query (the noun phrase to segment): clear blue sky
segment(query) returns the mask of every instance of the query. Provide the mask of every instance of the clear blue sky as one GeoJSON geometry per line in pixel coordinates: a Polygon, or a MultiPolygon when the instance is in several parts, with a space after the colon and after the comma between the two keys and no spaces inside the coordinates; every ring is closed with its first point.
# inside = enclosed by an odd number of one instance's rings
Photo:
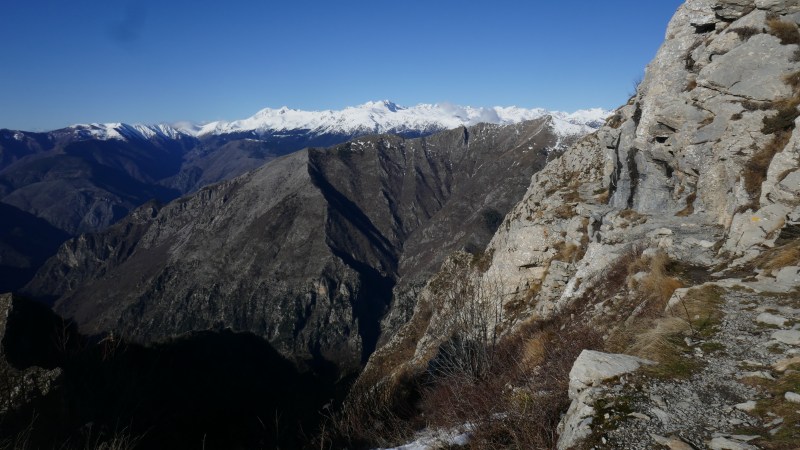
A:
{"type": "Polygon", "coordinates": [[[0,22],[0,128],[46,130],[83,122],[155,122],[229,120],[248,117],[261,108],[287,106],[300,109],[337,109],[371,100],[390,99],[402,105],[443,102],[475,106],[512,105],[570,111],[587,107],[613,108],[623,103],[663,39],[668,21],[682,1],[676,0],[563,0],[559,1],[501,0],[483,2],[447,0],[360,1],[342,0],[245,1],[169,0],[3,0],[0,22]]]}

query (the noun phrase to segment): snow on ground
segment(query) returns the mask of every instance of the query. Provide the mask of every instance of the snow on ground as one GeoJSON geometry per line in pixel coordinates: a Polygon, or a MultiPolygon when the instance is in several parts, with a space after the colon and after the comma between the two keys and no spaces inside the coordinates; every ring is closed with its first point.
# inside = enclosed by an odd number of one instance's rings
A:
{"type": "Polygon", "coordinates": [[[417,435],[414,441],[398,447],[383,449],[375,449],[378,450],[432,450],[454,446],[464,446],[468,444],[470,439],[472,429],[474,428],[472,424],[466,424],[461,427],[455,429],[445,430],[425,430],[417,435]]]}

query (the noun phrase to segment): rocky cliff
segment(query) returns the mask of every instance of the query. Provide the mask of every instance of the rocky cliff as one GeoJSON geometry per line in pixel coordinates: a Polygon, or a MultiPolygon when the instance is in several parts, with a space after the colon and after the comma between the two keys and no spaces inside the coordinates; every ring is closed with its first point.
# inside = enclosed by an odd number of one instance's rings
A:
{"type": "MultiPolygon", "coordinates": [[[[774,394],[751,388],[760,383],[732,365],[768,367],[798,350],[766,336],[741,311],[741,302],[782,311],[781,327],[787,330],[800,316],[798,230],[800,218],[800,133],[796,129],[800,99],[800,2],[689,0],[679,9],[667,29],[666,38],[636,93],[598,132],[580,141],[534,176],[525,197],[508,213],[487,249],[488,260],[475,264],[456,254],[420,293],[412,319],[370,361],[353,395],[397,399],[409,379],[446,391],[453,378],[442,377],[430,369],[453,352],[453,343],[469,340],[490,353],[508,347],[518,351],[513,371],[492,372],[493,359],[486,360],[486,369],[467,371],[472,384],[491,390],[490,378],[508,377],[496,392],[497,409],[464,405],[452,415],[478,429],[479,446],[512,441],[519,445],[556,445],[544,432],[531,444],[517,425],[543,419],[520,407],[520,397],[548,403],[550,385],[540,384],[549,376],[566,380],[568,372],[548,364],[548,345],[564,345],[564,339],[595,349],[653,359],[631,379],[600,394],[580,394],[575,387],[569,393],[575,402],[560,428],[559,448],[603,445],[618,448],[650,448],[670,440],[669,448],[747,448],[746,440],[779,447],[797,437],[795,414],[778,412],[789,404],[768,401],[774,394]],[[752,416],[721,420],[707,408],[678,408],[680,402],[704,402],[727,411],[744,400],[753,400],[752,416]],[[664,379],[691,379],[691,388],[666,387],[664,379]],[[465,322],[457,311],[484,311],[465,322]],[[671,403],[658,404],[660,392],[671,390],[671,403]],[[754,346],[775,346],[772,358],[754,346]],[[752,433],[736,438],[738,429],[750,426],[752,433]],[[723,440],[739,442],[740,447],[719,446],[723,440]],[[724,362],[723,353],[736,354],[733,362],[724,362]],[[628,395],[636,401],[613,400],[628,395]],[[737,339],[753,346],[731,344],[737,339]],[[455,275],[459,281],[441,284],[455,275]],[[598,340],[583,340],[594,332],[598,340]]],[[[781,380],[782,390],[797,391],[800,387],[768,369],[765,376],[781,380]]],[[[446,403],[460,403],[471,396],[467,387],[446,403]]],[[[579,360],[579,373],[603,371],[579,360]]],[[[475,353],[460,343],[460,354],[472,359],[475,353]]],[[[602,375],[589,384],[603,384],[602,375]]]]}

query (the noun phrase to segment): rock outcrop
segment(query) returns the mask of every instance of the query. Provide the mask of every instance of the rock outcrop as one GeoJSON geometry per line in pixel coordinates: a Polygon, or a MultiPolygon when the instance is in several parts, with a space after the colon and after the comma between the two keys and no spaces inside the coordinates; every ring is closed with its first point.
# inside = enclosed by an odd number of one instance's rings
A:
{"type": "Polygon", "coordinates": [[[596,412],[593,406],[598,390],[592,388],[607,380],[636,371],[642,364],[654,364],[650,361],[626,355],[610,354],[594,351],[584,350],[576,360],[570,372],[569,395],[572,402],[568,411],[559,424],[559,435],[558,446],[559,450],[572,448],[579,442],[591,434],[591,424],[596,412]]]}
{"type": "Polygon", "coordinates": [[[0,294],[0,418],[9,413],[48,393],[61,375],[62,370],[47,363],[51,361],[38,360],[33,354],[40,350],[38,344],[43,339],[48,340],[54,337],[49,333],[43,333],[43,336],[32,336],[52,324],[52,314],[41,305],[33,305],[15,297],[11,294],[0,294]],[[27,330],[19,329],[26,326],[26,322],[35,324],[27,330]],[[20,348],[32,354],[26,355],[19,355],[20,348]],[[11,317],[15,315],[16,323],[9,325],[11,317]]]}

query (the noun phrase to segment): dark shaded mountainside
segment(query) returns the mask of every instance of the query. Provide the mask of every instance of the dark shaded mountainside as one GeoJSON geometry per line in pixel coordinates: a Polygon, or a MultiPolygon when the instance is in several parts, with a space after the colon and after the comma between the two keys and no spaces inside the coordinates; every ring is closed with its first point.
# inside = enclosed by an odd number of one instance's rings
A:
{"type": "MultiPolygon", "coordinates": [[[[276,158],[310,146],[331,146],[355,138],[359,134],[329,133],[314,133],[309,130],[293,130],[280,132],[241,132],[195,137],[170,129],[119,124],[116,128],[110,128],[114,135],[108,137],[109,128],[92,125],[80,125],[45,133],[38,133],[0,129],[0,200],[42,218],[70,234],[103,230],[146,201],[153,199],[166,202],[210,184],[233,178],[276,158]]],[[[416,137],[426,133],[411,131],[398,134],[408,137],[416,137]]]]}
{"type": "Polygon", "coordinates": [[[24,293],[51,302],[58,313],[75,320],[83,332],[94,334],[113,332],[138,342],[152,342],[191,331],[230,328],[264,337],[282,354],[299,363],[336,363],[344,373],[357,370],[375,348],[381,333],[391,333],[392,320],[380,321],[385,317],[404,320],[403,301],[392,302],[425,281],[449,252],[465,249],[480,254],[504,216],[524,192],[533,173],[544,165],[558,139],[551,130],[549,117],[516,125],[478,125],[411,140],[395,136],[368,136],[324,150],[314,148],[290,154],[238,178],[215,185],[164,206],[151,202],[104,232],[84,235],[68,241],[25,288],[24,293]]]}
{"type": "Polygon", "coordinates": [[[22,287],[27,281],[31,279],[44,262],[55,253],[62,243],[69,238],[68,234],[54,227],[44,220],[4,203],[0,203],[0,259],[0,291],[15,291],[22,287]]]}
{"type": "MultiPolygon", "coordinates": [[[[44,260],[55,253],[55,248],[70,236],[104,230],[124,217],[135,208],[151,200],[167,202],[211,184],[235,177],[279,157],[310,146],[328,146],[342,143],[359,135],[333,132],[316,133],[309,130],[241,132],[195,137],[162,127],[137,127],[118,123],[111,137],[103,135],[110,129],[96,125],[83,125],[42,133],[0,129],[0,203],[5,209],[13,207],[15,212],[2,215],[3,227],[13,230],[26,230],[31,219],[21,214],[26,213],[48,222],[51,230],[37,226],[35,236],[48,244],[40,245],[15,234],[0,234],[0,247],[11,247],[25,258],[1,254],[0,292],[13,291],[26,283],[44,260]],[[42,254],[44,246],[52,250],[42,254]]],[[[425,132],[410,130],[400,134],[407,137],[422,136],[425,132]]]]}

